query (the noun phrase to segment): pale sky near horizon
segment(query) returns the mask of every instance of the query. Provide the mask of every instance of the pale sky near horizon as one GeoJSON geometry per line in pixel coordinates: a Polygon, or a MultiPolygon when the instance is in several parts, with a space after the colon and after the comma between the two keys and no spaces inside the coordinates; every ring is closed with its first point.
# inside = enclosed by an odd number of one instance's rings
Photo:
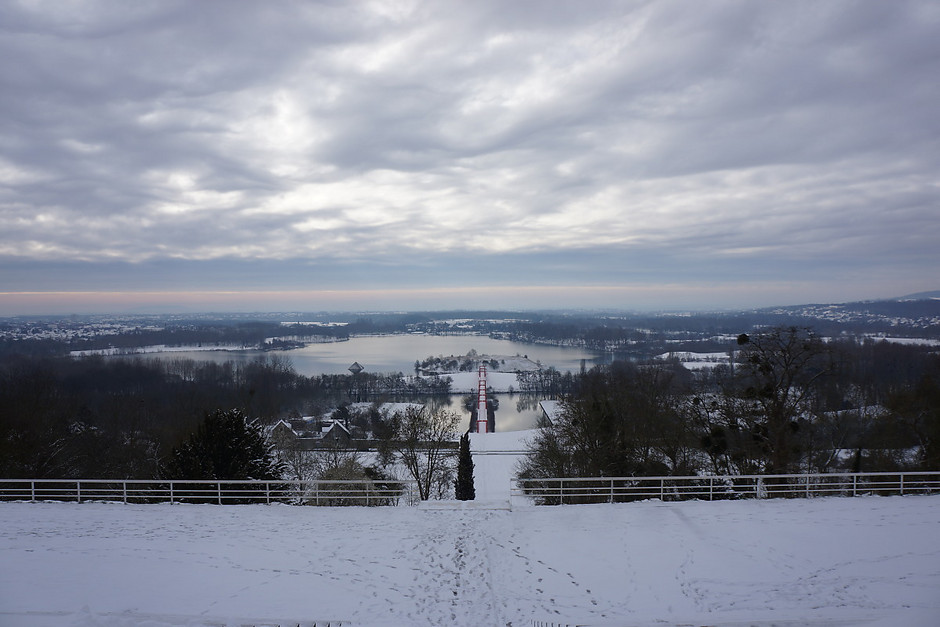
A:
{"type": "Polygon", "coordinates": [[[527,1],[243,2],[27,0],[0,2],[0,316],[35,313],[502,308],[714,309],[887,298],[940,287],[940,4],[929,0],[829,2],[527,1]]]}

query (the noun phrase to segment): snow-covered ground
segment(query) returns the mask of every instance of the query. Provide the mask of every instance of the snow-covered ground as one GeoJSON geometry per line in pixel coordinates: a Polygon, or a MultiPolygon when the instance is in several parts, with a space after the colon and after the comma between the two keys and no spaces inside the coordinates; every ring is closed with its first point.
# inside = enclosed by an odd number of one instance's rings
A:
{"type": "Polygon", "coordinates": [[[100,349],[76,350],[70,351],[70,357],[104,356],[135,355],[174,352],[226,351],[240,351],[257,349],[257,345],[247,346],[240,344],[210,344],[204,345],[182,345],[176,346],[156,345],[137,347],[116,347],[100,349]]]}
{"type": "Polygon", "coordinates": [[[722,364],[727,365],[729,362],[729,356],[727,352],[715,352],[703,353],[688,351],[677,351],[658,355],[657,358],[663,360],[674,359],[678,359],[685,369],[696,370],[711,368],[722,364]]]}
{"type": "Polygon", "coordinates": [[[913,345],[940,346],[940,340],[936,339],[916,338],[889,337],[884,335],[876,334],[869,334],[866,336],[876,341],[881,341],[891,343],[913,345]]]}
{"type": "Polygon", "coordinates": [[[527,442],[536,434],[535,430],[470,434],[470,446],[474,464],[474,479],[476,500],[499,502],[508,507],[510,499],[510,478],[516,476],[516,465],[523,458],[528,447],[527,442]]]}
{"type": "Polygon", "coordinates": [[[186,627],[259,625],[304,626],[339,620],[366,627],[419,625],[530,626],[536,621],[615,627],[647,625],[898,625],[940,625],[940,496],[907,496],[728,502],[644,503],[503,509],[463,508],[328,508],[252,505],[247,506],[3,503],[0,512],[0,625],[12,627],[186,627]]]}
{"type": "MultiPolygon", "coordinates": [[[[487,387],[493,392],[508,392],[511,386],[516,392],[521,388],[516,373],[508,372],[489,372],[486,377],[487,383],[487,387]]],[[[454,393],[468,393],[477,391],[479,379],[478,372],[462,372],[442,374],[441,377],[449,377],[452,379],[451,390],[454,393]]]]}

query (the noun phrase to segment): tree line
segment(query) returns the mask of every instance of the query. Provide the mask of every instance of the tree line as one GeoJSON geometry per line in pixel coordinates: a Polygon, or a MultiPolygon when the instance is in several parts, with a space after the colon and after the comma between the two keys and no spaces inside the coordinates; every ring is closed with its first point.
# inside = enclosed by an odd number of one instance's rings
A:
{"type": "Polygon", "coordinates": [[[0,360],[0,477],[71,478],[157,478],[174,448],[196,431],[206,416],[214,412],[236,410],[264,426],[289,415],[317,415],[351,400],[406,400],[428,394],[448,394],[450,382],[447,378],[409,379],[400,374],[325,375],[308,377],[296,373],[288,359],[270,354],[248,362],[198,362],[190,360],[37,357],[9,355],[0,360]]]}
{"type": "Polygon", "coordinates": [[[525,478],[718,474],[777,474],[842,470],[861,472],[907,469],[940,469],[940,356],[931,348],[853,340],[825,342],[811,329],[791,326],[766,329],[752,335],[741,334],[731,351],[731,365],[717,367],[697,377],[675,361],[622,362],[595,368],[577,377],[573,392],[564,397],[561,414],[540,429],[519,475],[525,478]]]}

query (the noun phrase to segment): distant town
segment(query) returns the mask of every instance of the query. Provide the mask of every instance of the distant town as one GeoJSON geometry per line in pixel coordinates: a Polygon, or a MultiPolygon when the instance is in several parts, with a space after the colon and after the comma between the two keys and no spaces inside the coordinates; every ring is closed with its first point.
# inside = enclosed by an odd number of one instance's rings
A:
{"type": "Polygon", "coordinates": [[[201,314],[26,316],[0,318],[0,352],[33,353],[61,353],[77,351],[184,347],[188,350],[204,348],[279,350],[301,347],[307,343],[341,341],[357,335],[414,333],[436,335],[475,334],[527,343],[579,346],[631,358],[647,357],[674,349],[707,352],[721,350],[728,337],[747,329],[778,325],[811,326],[824,336],[883,338],[896,341],[940,339],[940,298],[932,292],[900,299],[840,304],[817,304],[722,312],[672,312],[648,313],[566,311],[532,312],[325,312],[205,313],[201,314]]]}

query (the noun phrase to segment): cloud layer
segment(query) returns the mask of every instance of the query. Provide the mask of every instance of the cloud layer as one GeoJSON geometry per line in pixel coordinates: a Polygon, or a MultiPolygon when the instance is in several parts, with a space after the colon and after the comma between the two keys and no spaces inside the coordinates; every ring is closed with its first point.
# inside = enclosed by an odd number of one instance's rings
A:
{"type": "Polygon", "coordinates": [[[440,287],[694,285],[813,284],[805,296],[874,297],[935,288],[940,232],[940,119],[934,110],[940,99],[940,7],[931,2],[540,2],[246,2],[161,2],[5,2],[0,16],[0,291],[424,289],[440,287]]]}

